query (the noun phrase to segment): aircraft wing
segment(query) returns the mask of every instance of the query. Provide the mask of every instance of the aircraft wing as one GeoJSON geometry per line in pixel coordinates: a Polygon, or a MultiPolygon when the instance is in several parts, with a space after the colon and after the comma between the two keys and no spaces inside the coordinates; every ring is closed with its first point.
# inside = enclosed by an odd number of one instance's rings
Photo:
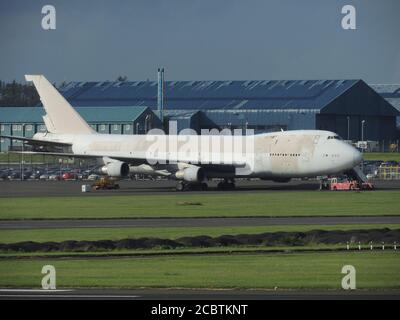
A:
{"type": "MultiPolygon", "coordinates": [[[[107,157],[107,155],[104,156],[96,155],[78,154],[70,152],[60,152],[38,151],[11,151],[9,152],[14,154],[35,155],[48,155],[58,157],[71,158],[92,159],[102,159],[103,157],[107,157]]],[[[124,162],[126,162],[133,165],[139,165],[144,163],[143,159],[137,159],[130,157],[113,157],[115,156],[109,158],[116,160],[118,160],[124,162]]]]}
{"type": "MultiPolygon", "coordinates": [[[[16,151],[10,151],[10,153],[32,155],[48,155],[60,157],[76,158],[97,159],[107,157],[134,165],[157,163],[171,163],[166,155],[159,156],[155,155],[153,157],[149,158],[142,154],[138,154],[131,156],[117,156],[109,154],[100,155],[86,154],[81,154],[73,153],[71,149],[72,144],[61,142],[36,139],[18,136],[0,135],[0,138],[5,138],[22,141],[33,148],[32,150],[16,151]]],[[[172,162],[173,164],[180,163],[192,163],[205,168],[220,168],[245,167],[246,165],[245,161],[224,161],[220,163],[208,163],[206,164],[198,163],[196,157],[179,157],[179,159],[172,162]]]]}
{"type": "MultiPolygon", "coordinates": [[[[150,162],[156,162],[156,159],[149,159],[141,157],[124,156],[104,155],[98,155],[78,154],[70,152],[61,152],[39,151],[10,151],[10,153],[18,154],[31,155],[49,155],[59,157],[77,158],[88,159],[101,159],[105,157],[116,160],[129,163],[131,165],[136,165],[147,164],[150,162]]],[[[237,163],[203,164],[194,164],[207,170],[211,170],[215,169],[222,170],[231,170],[239,167],[243,168],[247,165],[244,163],[237,163]]],[[[180,163],[192,163],[191,159],[182,159],[173,162],[173,164],[180,163]]],[[[162,163],[170,163],[168,160],[162,163]]]]}

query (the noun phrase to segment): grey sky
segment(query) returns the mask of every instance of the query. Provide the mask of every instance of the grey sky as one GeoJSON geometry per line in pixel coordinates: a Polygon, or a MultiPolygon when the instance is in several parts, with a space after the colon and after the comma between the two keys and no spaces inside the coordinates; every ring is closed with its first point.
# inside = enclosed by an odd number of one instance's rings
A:
{"type": "Polygon", "coordinates": [[[400,83],[400,0],[348,0],[344,1],[298,0],[195,0],[71,1],[0,0],[0,80],[22,80],[25,73],[44,73],[51,81],[94,80],[114,80],[119,75],[126,75],[132,80],[155,79],[157,66],[166,67],[166,80],[291,79],[307,79],[360,78],[371,83],[400,83]],[[41,7],[46,4],[55,5],[57,12],[57,30],[45,32],[41,27],[41,7]],[[342,30],[341,25],[341,7],[346,4],[355,5],[357,12],[357,30],[342,30]]]}

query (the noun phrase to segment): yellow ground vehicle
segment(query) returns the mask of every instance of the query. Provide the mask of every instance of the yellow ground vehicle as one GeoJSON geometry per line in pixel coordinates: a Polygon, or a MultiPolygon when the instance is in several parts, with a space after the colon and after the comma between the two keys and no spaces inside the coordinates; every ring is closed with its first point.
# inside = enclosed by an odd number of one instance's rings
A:
{"type": "Polygon", "coordinates": [[[97,179],[93,185],[92,183],[92,188],[95,190],[103,190],[108,189],[106,190],[115,189],[119,189],[119,184],[116,183],[116,180],[108,177],[101,177],[98,181],[97,179]]]}

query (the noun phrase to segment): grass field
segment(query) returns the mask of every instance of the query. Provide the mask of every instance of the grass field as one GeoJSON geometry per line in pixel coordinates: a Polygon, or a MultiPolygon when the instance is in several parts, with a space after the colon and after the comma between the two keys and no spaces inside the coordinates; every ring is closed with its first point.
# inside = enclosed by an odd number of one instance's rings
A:
{"type": "Polygon", "coordinates": [[[400,160],[400,153],[391,153],[388,152],[384,153],[364,153],[363,157],[365,161],[366,160],[377,160],[388,161],[393,160],[399,162],[400,160]]]}
{"type": "Polygon", "coordinates": [[[99,240],[116,240],[129,238],[152,237],[167,239],[176,239],[181,237],[206,235],[213,237],[223,235],[254,234],[283,231],[288,232],[294,231],[301,232],[312,230],[347,230],[381,228],[400,229],[400,224],[394,224],[382,225],[378,224],[370,225],[301,225],[279,226],[257,226],[223,227],[187,227],[163,228],[159,227],[155,228],[146,228],[142,227],[134,228],[85,228],[51,229],[5,230],[0,230],[0,243],[13,243],[25,241],[45,242],[50,241],[54,241],[58,242],[68,240],[86,240],[90,241],[99,240]]]}
{"type": "MultiPolygon", "coordinates": [[[[26,252],[16,251],[0,252],[1,259],[13,259],[18,258],[31,259],[63,259],[72,258],[76,259],[101,258],[106,258],[148,257],[177,256],[187,255],[194,256],[206,256],[218,254],[221,255],[246,254],[264,254],[301,253],[310,252],[319,253],[344,251],[346,248],[346,244],[310,244],[312,245],[298,246],[279,245],[275,246],[258,245],[256,246],[229,246],[207,247],[190,247],[168,248],[134,249],[126,249],[107,251],[102,250],[96,251],[74,251],[26,252]]],[[[357,244],[353,243],[350,247],[349,251],[355,251],[359,250],[357,244]]],[[[393,250],[393,244],[386,244],[385,250],[393,250]]],[[[381,250],[381,246],[376,245],[374,250],[381,250]]],[[[364,245],[362,247],[363,250],[370,249],[364,245]]]]}
{"type": "Polygon", "coordinates": [[[76,218],[106,218],[129,217],[177,217],[246,216],[313,216],[317,215],[334,216],[341,215],[345,216],[356,215],[400,215],[400,191],[350,192],[329,192],[305,191],[303,192],[227,193],[219,194],[182,194],[118,196],[62,197],[20,198],[0,198],[0,219],[35,219],[76,218]],[[192,203],[201,205],[189,205],[192,203]]]}
{"type": "Polygon", "coordinates": [[[55,266],[57,273],[57,288],[68,287],[118,287],[122,288],[147,287],[225,288],[321,288],[340,289],[342,276],[341,270],[344,265],[350,264],[356,268],[357,282],[357,288],[400,288],[400,256],[396,251],[380,252],[309,253],[226,256],[191,256],[119,259],[71,260],[0,260],[0,287],[28,287],[39,288],[41,283],[41,270],[43,265],[50,264],[55,266]]]}

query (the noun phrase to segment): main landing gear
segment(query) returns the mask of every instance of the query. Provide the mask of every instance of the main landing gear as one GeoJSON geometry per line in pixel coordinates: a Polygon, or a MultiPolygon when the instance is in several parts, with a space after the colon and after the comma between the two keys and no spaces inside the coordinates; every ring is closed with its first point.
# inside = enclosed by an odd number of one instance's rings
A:
{"type": "MultiPolygon", "coordinates": [[[[178,181],[176,185],[176,191],[206,191],[208,188],[208,184],[205,182],[200,183],[196,183],[184,181],[178,181]]],[[[218,183],[217,188],[219,190],[231,190],[235,189],[235,186],[234,179],[224,179],[224,180],[218,183]]]]}
{"type": "Polygon", "coordinates": [[[205,191],[208,189],[208,185],[206,182],[198,183],[191,183],[184,181],[178,181],[176,185],[176,191],[194,191],[196,190],[205,191]]]}
{"type": "Polygon", "coordinates": [[[220,190],[231,190],[235,189],[235,184],[233,179],[224,179],[224,180],[218,183],[217,188],[220,190]]]}

